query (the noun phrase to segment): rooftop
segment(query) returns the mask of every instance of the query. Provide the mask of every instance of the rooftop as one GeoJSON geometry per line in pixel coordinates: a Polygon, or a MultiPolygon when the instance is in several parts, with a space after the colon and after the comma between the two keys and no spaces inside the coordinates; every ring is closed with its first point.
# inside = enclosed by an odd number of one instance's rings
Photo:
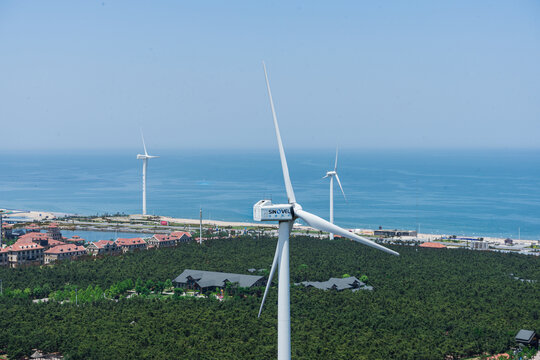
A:
{"type": "Polygon", "coordinates": [[[340,278],[330,278],[329,280],[322,282],[316,282],[304,281],[295,285],[303,285],[307,287],[314,287],[318,289],[324,290],[328,290],[333,289],[340,291],[346,289],[358,289],[371,290],[374,288],[367,285],[353,276],[352,277],[340,278]]]}
{"type": "Polygon", "coordinates": [[[86,251],[86,250],[83,246],[77,245],[67,244],[63,244],[65,245],[58,245],[51,248],[45,251],[46,254],[54,254],[69,253],[82,251],[86,251]]]}
{"type": "Polygon", "coordinates": [[[179,283],[187,283],[189,278],[195,281],[201,288],[210,287],[223,287],[227,282],[238,283],[240,287],[250,287],[263,278],[262,276],[247,275],[230,273],[216,272],[187,269],[175,279],[174,282],[179,283]]]}
{"type": "Polygon", "coordinates": [[[117,245],[129,245],[146,244],[146,242],[141,238],[117,238],[116,241],[117,245]]]}

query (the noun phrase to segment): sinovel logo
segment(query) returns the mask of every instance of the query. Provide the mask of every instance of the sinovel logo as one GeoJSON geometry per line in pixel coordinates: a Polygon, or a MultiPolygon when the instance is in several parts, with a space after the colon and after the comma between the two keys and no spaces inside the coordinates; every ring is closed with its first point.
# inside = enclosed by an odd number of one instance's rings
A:
{"type": "Polygon", "coordinates": [[[279,215],[283,214],[288,215],[290,214],[290,209],[270,209],[269,212],[270,215],[279,215]]]}

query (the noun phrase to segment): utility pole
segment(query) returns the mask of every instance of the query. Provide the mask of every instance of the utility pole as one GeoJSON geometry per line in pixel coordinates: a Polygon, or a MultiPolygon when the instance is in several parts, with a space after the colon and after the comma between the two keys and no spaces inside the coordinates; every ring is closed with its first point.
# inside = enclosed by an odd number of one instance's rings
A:
{"type": "Polygon", "coordinates": [[[202,208],[200,208],[200,243],[201,245],[203,241],[202,224],[202,208]]]}
{"type": "Polygon", "coordinates": [[[0,211],[0,249],[2,248],[3,240],[3,218],[2,220],[3,211],[0,211]]]}

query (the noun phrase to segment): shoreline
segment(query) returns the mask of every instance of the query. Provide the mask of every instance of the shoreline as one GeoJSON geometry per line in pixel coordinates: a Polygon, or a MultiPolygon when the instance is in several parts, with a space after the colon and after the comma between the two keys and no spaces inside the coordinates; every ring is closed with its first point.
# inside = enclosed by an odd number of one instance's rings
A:
{"type": "MultiPolygon", "coordinates": [[[[117,217],[113,216],[104,217],[88,216],[90,218],[107,219],[114,222],[79,224],[77,226],[93,227],[90,231],[116,231],[149,233],[152,232],[164,232],[167,228],[182,227],[180,225],[199,226],[201,219],[178,218],[167,216],[159,216],[136,214],[117,217]],[[146,228],[133,228],[131,221],[150,221],[148,220],[161,221],[165,221],[171,224],[181,224],[164,226],[155,223],[153,229],[146,228]],[[110,226],[107,228],[101,228],[93,225],[101,225],[110,226]],[[163,226],[163,230],[158,229],[163,226]],[[127,227],[123,227],[124,223],[127,227]]],[[[72,216],[77,216],[86,217],[82,215],[45,211],[0,209],[0,211],[8,212],[2,216],[5,221],[11,218],[22,219],[28,219],[28,222],[58,221],[62,222],[62,218],[72,216]]],[[[273,222],[222,221],[222,220],[202,219],[202,224],[206,227],[213,226],[220,227],[243,228],[253,228],[278,229],[278,224],[273,222]]],[[[452,234],[417,233],[417,236],[408,236],[400,237],[404,240],[419,240],[424,242],[437,241],[445,241],[452,240],[452,234]]],[[[507,238],[491,236],[481,236],[477,235],[473,236],[462,235],[457,237],[457,240],[464,241],[482,238],[485,242],[503,245],[507,238]]],[[[374,236],[375,229],[354,228],[348,230],[362,236],[374,236]]],[[[513,243],[517,245],[538,245],[540,240],[532,239],[512,239],[513,243]]],[[[311,227],[295,223],[293,229],[297,231],[309,231],[320,232],[311,227]]]]}

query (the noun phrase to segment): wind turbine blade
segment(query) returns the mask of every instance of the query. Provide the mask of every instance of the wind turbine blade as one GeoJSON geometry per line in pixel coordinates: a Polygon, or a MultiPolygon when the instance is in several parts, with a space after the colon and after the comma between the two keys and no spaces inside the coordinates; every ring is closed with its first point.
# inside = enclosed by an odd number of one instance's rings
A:
{"type": "Polygon", "coordinates": [[[289,174],[286,158],[281,138],[274,105],[273,101],[270,87],[266,67],[263,61],[263,65],[268,93],[272,112],[275,129],[280,155],[281,163],[288,200],[289,203],[296,203],[296,201],[294,193],[289,174]]]}
{"type": "Polygon", "coordinates": [[[271,269],[264,294],[258,315],[258,317],[260,317],[266,298],[276,269],[279,261],[279,255],[281,251],[281,242],[278,240],[276,247],[276,250],[271,269]]]}
{"type": "Polygon", "coordinates": [[[141,136],[143,144],[145,155],[148,156],[147,150],[145,144],[143,133],[142,128],[140,129],[141,135],[141,136]]]}
{"type": "Polygon", "coordinates": [[[339,186],[343,195],[345,200],[347,201],[347,199],[342,187],[341,182],[340,182],[338,174],[337,175],[337,172],[335,176],[339,186]]]}
{"type": "Polygon", "coordinates": [[[334,171],[337,171],[338,155],[338,149],[336,146],[336,153],[335,164],[334,171]]]}
{"type": "Polygon", "coordinates": [[[380,250],[384,251],[393,255],[399,255],[399,253],[382,246],[374,242],[359,236],[329,222],[317,216],[303,210],[295,209],[294,212],[296,216],[303,220],[312,227],[317,229],[338,235],[342,236],[374,248],[380,250]]]}
{"type": "Polygon", "coordinates": [[[329,177],[328,173],[326,176],[322,177],[322,179],[328,178],[329,177]]]}

